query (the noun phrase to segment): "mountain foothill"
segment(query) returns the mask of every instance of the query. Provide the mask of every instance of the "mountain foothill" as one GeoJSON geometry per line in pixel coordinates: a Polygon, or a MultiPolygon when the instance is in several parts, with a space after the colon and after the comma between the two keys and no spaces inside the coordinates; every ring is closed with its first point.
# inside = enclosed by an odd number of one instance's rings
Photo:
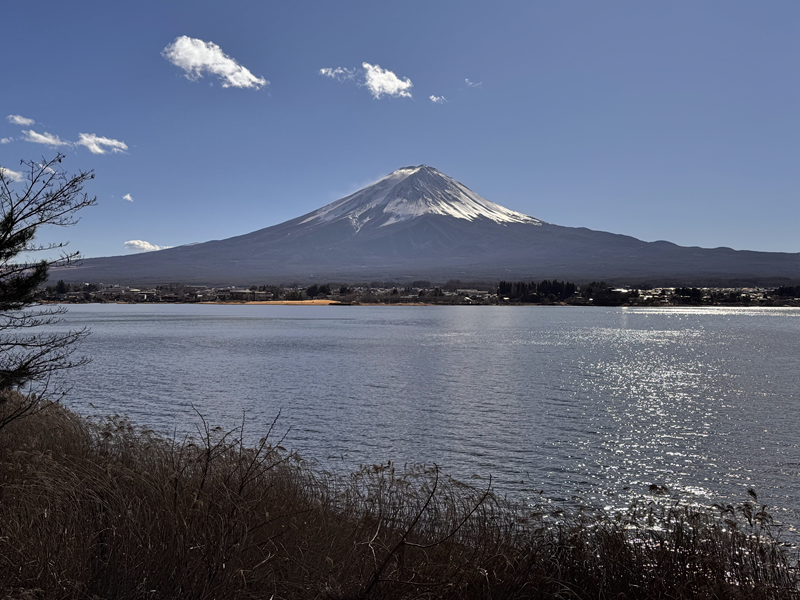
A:
{"type": "Polygon", "coordinates": [[[578,282],[600,281],[619,282],[649,281],[654,284],[693,285],[781,285],[800,278],[800,253],[741,251],[725,248],[684,247],[665,241],[647,242],[625,235],[552,224],[490,202],[461,183],[431,167],[422,165],[398,169],[375,183],[306,215],[240,236],[134,255],[86,259],[82,264],[52,273],[53,278],[74,282],[104,282],[150,284],[176,282],[207,285],[234,285],[268,281],[354,281],[387,280],[401,282],[419,279],[504,280],[560,279],[578,282]]]}

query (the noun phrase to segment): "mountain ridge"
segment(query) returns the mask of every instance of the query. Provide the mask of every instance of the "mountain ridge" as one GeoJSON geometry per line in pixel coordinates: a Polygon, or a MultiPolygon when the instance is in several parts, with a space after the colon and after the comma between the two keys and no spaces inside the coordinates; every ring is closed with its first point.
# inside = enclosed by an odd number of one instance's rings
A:
{"type": "Polygon", "coordinates": [[[672,282],[682,285],[721,281],[783,282],[800,279],[800,253],[794,254],[683,247],[666,241],[646,242],[626,235],[555,225],[492,203],[456,180],[427,165],[400,168],[367,187],[294,219],[238,236],[136,255],[87,259],[79,266],[60,270],[52,276],[71,281],[154,284],[174,282],[221,285],[262,283],[266,281],[370,280],[525,279],[566,279],[580,283],[594,280],[672,282]]]}
{"type": "Polygon", "coordinates": [[[491,202],[473,192],[463,184],[427,165],[400,168],[369,186],[312,212],[303,224],[316,220],[327,222],[346,217],[353,223],[355,229],[359,230],[379,212],[387,217],[378,219],[381,227],[407,220],[427,214],[435,214],[470,220],[485,218],[498,223],[524,223],[541,224],[540,220],[506,208],[491,202]],[[366,220],[359,218],[368,212],[366,220]]]}

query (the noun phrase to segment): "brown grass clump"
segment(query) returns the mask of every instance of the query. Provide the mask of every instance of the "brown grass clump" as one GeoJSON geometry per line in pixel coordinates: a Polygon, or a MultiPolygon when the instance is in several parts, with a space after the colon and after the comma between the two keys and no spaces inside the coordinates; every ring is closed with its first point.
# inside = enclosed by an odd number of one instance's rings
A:
{"type": "Polygon", "coordinates": [[[769,515],[753,502],[704,510],[653,502],[613,517],[576,513],[569,515],[527,509],[441,476],[436,468],[417,467],[398,471],[390,464],[364,467],[345,481],[327,476],[283,448],[271,429],[255,447],[245,446],[243,427],[227,432],[200,424],[196,438],[167,440],[117,417],[96,425],[55,404],[0,431],[0,599],[207,599],[216,598],[313,599],[490,598],[494,599],[799,598],[797,571],[787,551],[770,529],[769,515]]]}

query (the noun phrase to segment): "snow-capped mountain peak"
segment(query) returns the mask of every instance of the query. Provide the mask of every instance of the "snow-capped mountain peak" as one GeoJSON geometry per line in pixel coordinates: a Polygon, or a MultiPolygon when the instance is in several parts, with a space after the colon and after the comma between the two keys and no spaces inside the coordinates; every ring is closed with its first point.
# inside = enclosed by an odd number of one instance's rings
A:
{"type": "Polygon", "coordinates": [[[441,215],[470,221],[485,219],[501,224],[512,223],[543,224],[539,220],[488,201],[459,182],[427,165],[400,168],[371,185],[311,213],[302,223],[323,223],[347,219],[357,232],[368,223],[372,226],[382,227],[428,215],[441,215]]]}

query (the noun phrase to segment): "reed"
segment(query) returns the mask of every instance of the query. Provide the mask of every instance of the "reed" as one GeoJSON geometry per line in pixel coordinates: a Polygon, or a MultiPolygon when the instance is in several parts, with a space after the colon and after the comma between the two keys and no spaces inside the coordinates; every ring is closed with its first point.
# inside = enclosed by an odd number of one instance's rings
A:
{"type": "MultiPolygon", "coordinates": [[[[282,447],[274,423],[257,445],[244,444],[246,422],[230,432],[211,427],[199,416],[196,436],[167,440],[118,416],[95,424],[55,404],[31,416],[12,422],[0,434],[0,598],[184,599],[229,598],[320,599],[483,598],[503,599],[800,598],[796,557],[773,530],[768,513],[752,497],[738,507],[720,506],[703,509],[652,500],[612,516],[524,507],[445,477],[433,466],[397,467],[390,463],[363,467],[345,479],[334,477],[282,447]]],[[[6,394],[4,402],[23,401],[19,396],[6,394]]]]}

